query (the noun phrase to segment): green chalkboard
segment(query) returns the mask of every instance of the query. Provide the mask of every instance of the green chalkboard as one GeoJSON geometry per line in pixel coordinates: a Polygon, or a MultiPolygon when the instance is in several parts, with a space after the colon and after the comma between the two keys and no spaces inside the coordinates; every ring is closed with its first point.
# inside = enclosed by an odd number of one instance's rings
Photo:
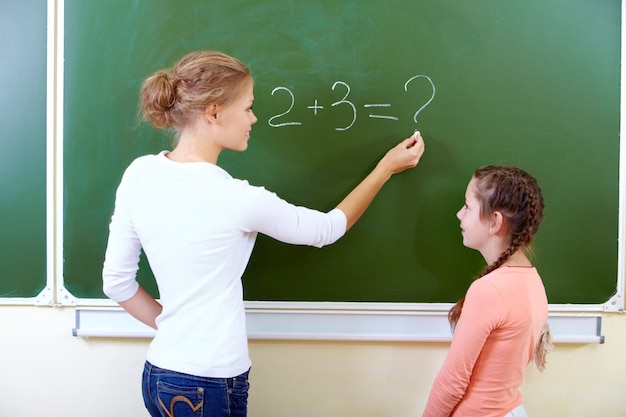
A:
{"type": "Polygon", "coordinates": [[[0,242],[0,297],[34,297],[46,286],[46,279],[46,18],[46,0],[27,0],[17,1],[0,0],[0,79],[4,82],[0,96],[0,121],[2,149],[0,154],[0,216],[1,221],[0,242]]]}
{"type": "MultiPolygon", "coordinates": [[[[337,244],[321,249],[286,245],[261,236],[243,280],[246,300],[421,302],[453,302],[461,296],[483,263],[478,254],[462,246],[456,212],[462,203],[467,182],[475,168],[486,163],[519,165],[537,176],[543,188],[548,211],[536,242],[536,263],[543,276],[551,303],[604,303],[615,293],[617,279],[620,53],[620,1],[569,0],[505,2],[499,0],[457,1],[406,1],[322,0],[313,2],[232,0],[223,2],[147,0],[113,0],[97,2],[65,0],[64,286],[78,298],[101,298],[101,269],[115,189],[126,166],[137,156],[169,147],[170,138],[137,121],[138,93],[142,81],[155,70],[170,66],[190,50],[219,49],[248,63],[255,77],[255,111],[258,118],[246,153],[225,153],[219,163],[235,176],[266,187],[292,202],[326,210],[334,207],[395,141],[421,129],[428,148],[419,168],[391,179],[362,220],[337,244]]],[[[150,291],[156,291],[145,261],[141,279],[150,291]]]]}

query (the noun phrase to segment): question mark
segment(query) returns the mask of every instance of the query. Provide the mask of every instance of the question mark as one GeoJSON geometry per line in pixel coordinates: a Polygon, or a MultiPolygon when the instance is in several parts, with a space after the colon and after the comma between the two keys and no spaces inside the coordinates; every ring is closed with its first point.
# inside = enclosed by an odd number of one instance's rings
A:
{"type": "Polygon", "coordinates": [[[423,78],[427,79],[430,84],[432,88],[432,95],[428,101],[415,113],[413,118],[415,122],[416,123],[417,123],[417,119],[419,114],[425,107],[431,103],[435,96],[436,90],[435,86],[431,79],[426,75],[416,75],[411,78],[405,83],[404,88],[407,93],[408,91],[408,84],[412,81],[418,78],[423,78]]]}

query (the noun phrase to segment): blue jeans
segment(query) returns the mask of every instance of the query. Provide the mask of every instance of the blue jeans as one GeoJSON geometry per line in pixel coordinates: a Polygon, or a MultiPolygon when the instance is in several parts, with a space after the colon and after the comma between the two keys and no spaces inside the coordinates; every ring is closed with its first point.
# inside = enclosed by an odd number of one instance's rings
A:
{"type": "Polygon", "coordinates": [[[159,368],[146,361],[143,373],[142,389],[145,405],[151,417],[247,417],[247,402],[249,385],[248,378],[249,371],[232,378],[212,378],[195,376],[159,368]]]}

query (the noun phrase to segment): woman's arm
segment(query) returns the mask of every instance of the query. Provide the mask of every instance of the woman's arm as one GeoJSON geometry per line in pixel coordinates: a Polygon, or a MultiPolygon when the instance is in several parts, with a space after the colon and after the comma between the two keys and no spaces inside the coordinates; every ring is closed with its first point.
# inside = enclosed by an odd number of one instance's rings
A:
{"type": "Polygon", "coordinates": [[[285,243],[321,247],[333,243],[344,235],[347,230],[358,220],[387,180],[394,174],[416,166],[425,149],[421,135],[417,134],[403,141],[387,152],[368,176],[354,189],[343,200],[336,208],[327,213],[288,203],[275,194],[260,187],[251,187],[246,184],[250,191],[250,203],[238,205],[247,212],[242,217],[242,227],[245,232],[259,232],[285,243]]]}
{"type": "Polygon", "coordinates": [[[136,319],[156,330],[155,318],[161,313],[162,307],[151,295],[140,286],[136,280],[136,275],[142,247],[138,236],[130,218],[128,209],[130,198],[134,194],[127,181],[127,175],[131,170],[130,166],[125,173],[116,193],[115,209],[111,221],[110,228],[102,274],[104,294],[115,301],[136,319]]]}
{"type": "Polygon", "coordinates": [[[419,131],[412,136],[404,140],[386,153],[373,170],[358,186],[349,193],[337,207],[346,215],[347,221],[346,230],[349,230],[364,213],[383,186],[392,175],[404,171],[417,165],[424,151],[424,143],[419,131]]]}
{"type": "Polygon", "coordinates": [[[135,318],[145,324],[155,329],[157,328],[155,320],[162,310],[162,306],[146,291],[141,287],[139,287],[136,293],[129,299],[118,304],[135,318]]]}

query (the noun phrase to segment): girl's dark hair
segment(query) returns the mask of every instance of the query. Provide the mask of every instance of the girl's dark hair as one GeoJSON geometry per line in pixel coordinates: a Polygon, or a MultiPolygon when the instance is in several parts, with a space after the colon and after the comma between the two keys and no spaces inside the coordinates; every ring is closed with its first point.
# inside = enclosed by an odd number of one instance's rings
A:
{"type": "Polygon", "coordinates": [[[191,53],[182,58],[171,70],[159,70],[145,80],[141,88],[141,107],[144,119],[149,122],[157,129],[172,128],[177,131],[181,130],[205,111],[208,105],[215,104],[226,106],[240,97],[253,82],[249,68],[238,60],[223,53],[215,51],[201,51],[191,53]]]}
{"type": "MultiPolygon", "coordinates": [[[[487,219],[496,211],[501,213],[504,219],[504,226],[511,239],[510,245],[499,257],[495,262],[488,266],[476,279],[481,277],[497,269],[508,260],[510,256],[519,250],[530,250],[530,246],[537,231],[543,217],[544,203],[540,188],[536,180],[524,170],[514,167],[492,166],[484,166],[476,170],[473,176],[475,187],[474,191],[480,204],[480,215],[482,219],[487,219]]],[[[453,331],[459,319],[464,301],[464,297],[452,307],[448,314],[448,318],[453,331]]]]}

